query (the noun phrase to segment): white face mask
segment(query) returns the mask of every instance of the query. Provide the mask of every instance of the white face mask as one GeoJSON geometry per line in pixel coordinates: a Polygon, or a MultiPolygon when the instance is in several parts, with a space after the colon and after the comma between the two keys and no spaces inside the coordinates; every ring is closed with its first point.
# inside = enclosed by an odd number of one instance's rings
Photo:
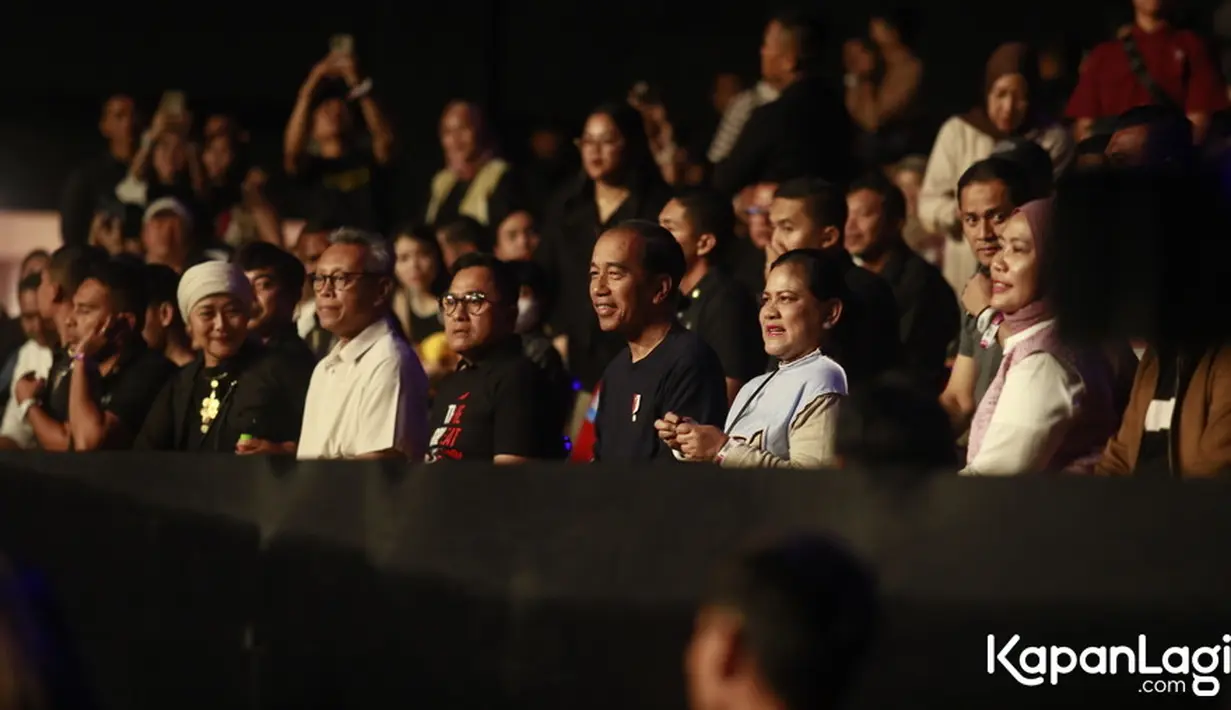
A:
{"type": "Polygon", "coordinates": [[[527,296],[521,296],[518,300],[518,313],[515,328],[516,333],[521,334],[526,332],[532,329],[538,325],[540,317],[539,310],[539,304],[535,298],[527,296]]]}

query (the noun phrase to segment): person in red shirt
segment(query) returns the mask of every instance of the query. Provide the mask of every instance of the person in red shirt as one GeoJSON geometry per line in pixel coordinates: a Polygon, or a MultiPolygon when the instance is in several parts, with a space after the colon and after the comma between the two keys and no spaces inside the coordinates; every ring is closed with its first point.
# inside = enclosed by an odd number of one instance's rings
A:
{"type": "Polygon", "coordinates": [[[1190,31],[1175,29],[1165,20],[1169,0],[1133,0],[1135,22],[1115,39],[1101,43],[1089,55],[1083,73],[1067,107],[1067,116],[1075,120],[1075,137],[1079,141],[1089,136],[1096,120],[1118,116],[1128,110],[1146,104],[1170,104],[1183,110],[1194,126],[1195,138],[1201,139],[1213,113],[1227,106],[1226,86],[1199,36],[1190,31]],[[1135,48],[1136,59],[1130,55],[1130,46],[1135,48]]]}

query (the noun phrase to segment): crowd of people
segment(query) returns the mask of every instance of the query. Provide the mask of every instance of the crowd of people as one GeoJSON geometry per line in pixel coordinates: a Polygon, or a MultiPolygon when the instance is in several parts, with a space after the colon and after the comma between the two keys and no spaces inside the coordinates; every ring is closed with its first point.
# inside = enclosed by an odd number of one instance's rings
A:
{"type": "MultiPolygon", "coordinates": [[[[716,122],[701,147],[680,141],[659,95],[647,84],[591,111],[576,142],[581,165],[562,170],[560,135],[537,134],[538,162],[516,166],[501,156],[480,107],[460,100],[445,106],[438,129],[445,160],[419,205],[404,213],[383,188],[396,137],[350,47],[339,46],[309,71],[285,131],[283,171],[300,186],[295,208],[267,193],[268,175],[248,162],[245,130],[225,114],[195,124],[182,96],[169,92],[145,128],[131,97],[110,96],[99,121],[109,152],[74,173],[63,201],[63,247],[27,255],[20,268],[21,341],[6,349],[0,449],[86,452],[127,449],[419,462],[673,461],[743,468],[818,468],[890,465],[992,476],[1050,472],[1189,478],[1219,475],[1231,462],[1231,355],[1217,334],[1079,343],[1062,336],[1056,304],[1076,291],[1052,263],[1072,253],[1073,218],[1097,231],[1137,213],[1072,186],[1127,175],[1183,176],[1212,189],[1189,197],[1223,205],[1228,151],[1228,88],[1199,35],[1170,25],[1165,0],[1131,0],[1135,19],[1089,53],[1069,90],[1055,58],[1016,41],[993,51],[976,105],[928,132],[919,88],[925,73],[905,14],[873,17],[867,35],[844,45],[845,85],[832,86],[819,62],[819,29],[806,15],[776,15],[764,29],[760,82],[746,90],[727,74],[715,81],[716,122]],[[288,242],[282,216],[297,209],[307,224],[288,242]]],[[[814,707],[840,695],[875,629],[876,607],[870,576],[843,551],[816,540],[797,540],[737,557],[704,602],[686,662],[694,707],[814,707]]],[[[1138,189],[1130,208],[1154,198],[1138,189]]],[[[16,632],[0,624],[0,647],[16,632]]]]}
{"type": "Polygon", "coordinates": [[[558,135],[536,135],[543,157],[519,166],[503,158],[479,106],[460,100],[446,105],[438,127],[445,163],[410,216],[382,188],[396,136],[350,46],[338,46],[310,70],[286,126],[283,169],[299,188],[303,230],[284,240],[281,216],[294,208],[267,194],[267,175],[247,160],[247,134],[232,116],[212,114],[197,126],[181,94],[169,91],[145,128],[130,97],[109,97],[99,124],[110,150],[70,179],[62,212],[63,248],[26,257],[19,293],[26,342],[10,354],[2,378],[11,385],[0,434],[2,448],[58,451],[141,449],[424,461],[683,461],[738,467],[829,467],[881,460],[992,476],[1047,470],[1116,473],[1162,470],[1176,476],[1213,475],[1229,461],[1223,447],[1209,443],[1223,403],[1214,382],[1226,365],[1217,348],[1194,354],[1143,342],[1080,348],[1059,338],[1052,302],[1057,276],[1042,266],[1054,244],[1053,213],[1070,175],[1168,166],[1194,170],[1222,148],[1227,87],[1198,35],[1170,26],[1164,0],[1133,0],[1134,22],[1089,53],[1069,97],[1056,98],[1056,63],[1019,41],[998,47],[987,62],[984,93],[970,110],[925,133],[919,86],[926,68],[913,51],[910,15],[885,13],[844,47],[845,85],[833,86],[820,63],[820,29],[806,14],[780,14],[765,26],[759,84],[746,90],[725,74],[715,82],[716,121],[704,151],[680,139],[655,88],[639,83],[624,99],[594,108],[576,140],[580,168],[562,171],[558,135]]]}

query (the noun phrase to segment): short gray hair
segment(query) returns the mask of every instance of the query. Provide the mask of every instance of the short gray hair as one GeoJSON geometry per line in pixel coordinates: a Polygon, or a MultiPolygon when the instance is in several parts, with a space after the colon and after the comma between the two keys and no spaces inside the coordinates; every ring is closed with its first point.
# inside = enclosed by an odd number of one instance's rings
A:
{"type": "Polygon", "coordinates": [[[394,276],[394,257],[387,240],[377,233],[350,227],[342,227],[332,232],[328,238],[331,245],[343,244],[348,245],[357,245],[365,247],[367,251],[364,268],[368,272],[384,276],[394,276]]]}

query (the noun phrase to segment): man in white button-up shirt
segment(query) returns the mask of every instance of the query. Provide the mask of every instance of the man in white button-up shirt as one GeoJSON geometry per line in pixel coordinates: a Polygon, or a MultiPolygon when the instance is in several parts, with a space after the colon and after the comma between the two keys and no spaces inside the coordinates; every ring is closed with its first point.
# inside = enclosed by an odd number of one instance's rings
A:
{"type": "Polygon", "coordinates": [[[428,382],[421,364],[410,345],[391,323],[389,309],[394,285],[392,252],[382,237],[353,229],[340,229],[331,234],[331,246],[323,253],[311,278],[320,325],[337,337],[338,342],[314,370],[306,400],[302,430],[296,457],[300,459],[329,458],[404,458],[421,461],[426,449],[428,382]]]}

